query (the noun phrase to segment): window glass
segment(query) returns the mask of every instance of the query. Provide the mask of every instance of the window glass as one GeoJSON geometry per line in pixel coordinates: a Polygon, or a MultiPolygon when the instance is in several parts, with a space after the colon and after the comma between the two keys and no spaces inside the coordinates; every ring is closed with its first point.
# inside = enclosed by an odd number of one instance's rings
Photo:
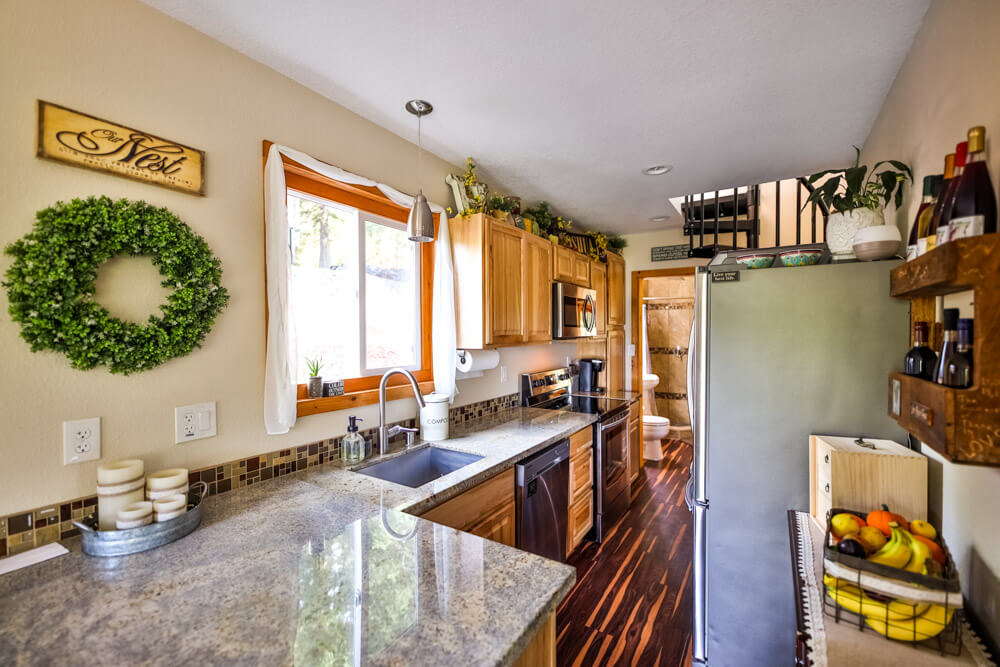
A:
{"type": "Polygon", "coordinates": [[[417,243],[409,241],[404,225],[390,225],[367,219],[364,224],[365,253],[366,365],[369,369],[385,369],[393,367],[416,367],[419,361],[417,342],[419,307],[417,243]]]}

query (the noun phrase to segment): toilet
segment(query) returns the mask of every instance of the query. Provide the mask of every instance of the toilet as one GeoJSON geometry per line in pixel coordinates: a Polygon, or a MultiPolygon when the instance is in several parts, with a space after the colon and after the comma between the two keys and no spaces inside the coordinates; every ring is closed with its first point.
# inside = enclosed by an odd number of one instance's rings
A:
{"type": "Polygon", "coordinates": [[[670,420],[665,417],[647,414],[642,416],[643,442],[643,459],[657,461],[662,460],[663,456],[662,447],[662,440],[668,436],[670,429],[670,420]]]}
{"type": "Polygon", "coordinates": [[[659,376],[646,372],[643,376],[643,399],[645,413],[642,417],[643,447],[643,459],[657,461],[662,460],[663,456],[661,445],[663,439],[668,436],[670,428],[669,418],[657,416],[654,390],[659,383],[659,376]]]}

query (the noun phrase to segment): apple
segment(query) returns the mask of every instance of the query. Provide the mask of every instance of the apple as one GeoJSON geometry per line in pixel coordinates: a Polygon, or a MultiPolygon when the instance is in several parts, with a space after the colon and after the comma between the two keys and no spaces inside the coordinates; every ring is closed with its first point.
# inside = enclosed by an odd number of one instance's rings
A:
{"type": "Polygon", "coordinates": [[[927,538],[931,540],[936,540],[937,536],[937,532],[933,525],[926,521],[922,520],[915,520],[910,523],[910,532],[915,535],[919,535],[927,538]]]}
{"type": "Polygon", "coordinates": [[[848,535],[859,533],[860,529],[859,524],[854,519],[854,515],[849,513],[840,513],[833,516],[830,521],[832,531],[837,538],[842,538],[848,535]]]}

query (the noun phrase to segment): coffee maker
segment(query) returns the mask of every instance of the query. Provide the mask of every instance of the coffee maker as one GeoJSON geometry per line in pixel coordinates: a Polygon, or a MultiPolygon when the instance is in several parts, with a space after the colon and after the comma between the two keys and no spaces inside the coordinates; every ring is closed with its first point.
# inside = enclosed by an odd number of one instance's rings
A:
{"type": "Polygon", "coordinates": [[[606,388],[598,386],[599,376],[604,367],[604,360],[593,358],[579,359],[579,371],[578,392],[583,393],[604,393],[606,388]]]}

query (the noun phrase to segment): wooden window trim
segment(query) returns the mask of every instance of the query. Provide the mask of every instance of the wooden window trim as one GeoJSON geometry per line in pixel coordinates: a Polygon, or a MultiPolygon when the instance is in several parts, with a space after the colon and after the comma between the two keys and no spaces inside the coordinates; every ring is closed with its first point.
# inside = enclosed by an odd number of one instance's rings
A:
{"type": "MultiPolygon", "coordinates": [[[[297,190],[387,218],[406,223],[409,210],[391,201],[375,187],[345,184],[326,177],[281,154],[285,171],[286,189],[297,190]]],[[[300,417],[378,403],[379,376],[345,379],[345,395],[309,399],[306,384],[298,384],[297,416],[300,417]]],[[[421,268],[421,368],[413,373],[423,394],[433,391],[432,350],[432,306],[434,263],[433,243],[423,243],[420,248],[421,268]]],[[[386,396],[388,400],[402,399],[413,394],[406,379],[399,375],[389,379],[386,396]]],[[[265,166],[269,149],[273,142],[264,140],[263,145],[263,158],[265,166]]],[[[266,265],[265,261],[265,337],[267,328],[266,265]]],[[[440,226],[440,215],[434,213],[435,234],[440,226]]]]}

